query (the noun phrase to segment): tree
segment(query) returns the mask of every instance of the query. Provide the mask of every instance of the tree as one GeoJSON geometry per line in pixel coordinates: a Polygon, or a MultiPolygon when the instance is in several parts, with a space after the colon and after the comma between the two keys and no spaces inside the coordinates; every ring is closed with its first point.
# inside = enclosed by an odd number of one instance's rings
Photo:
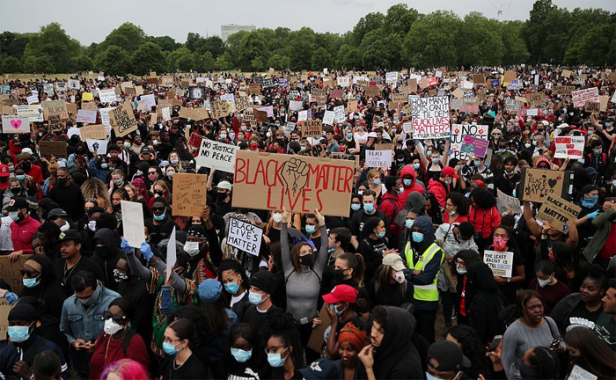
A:
{"type": "Polygon", "coordinates": [[[100,48],[104,49],[110,46],[116,46],[122,48],[128,52],[133,52],[137,50],[139,46],[145,42],[145,34],[141,28],[131,23],[125,23],[111,32],[101,44],[100,48]]]}
{"type": "Polygon", "coordinates": [[[195,54],[196,58],[196,69],[201,72],[210,72],[216,70],[216,61],[213,56],[213,55],[210,51],[206,51],[206,52],[200,55],[195,54]]]}
{"type": "Polygon", "coordinates": [[[328,51],[324,47],[320,47],[312,54],[312,59],[311,68],[317,70],[321,70],[327,67],[331,67],[333,62],[332,57],[328,51]]]}
{"type": "Polygon", "coordinates": [[[403,47],[403,52],[405,59],[415,66],[425,67],[448,66],[456,66],[459,60],[457,50],[459,32],[461,27],[462,22],[457,15],[452,12],[437,11],[427,15],[423,16],[414,22],[404,40],[403,47]]]}
{"type": "Polygon", "coordinates": [[[413,8],[409,9],[407,4],[397,4],[390,7],[387,11],[383,25],[384,30],[389,34],[392,33],[399,33],[402,35],[406,35],[412,25],[417,19],[419,16],[419,12],[413,8]]]}
{"type": "Polygon", "coordinates": [[[132,73],[138,75],[145,75],[152,71],[158,72],[165,72],[167,64],[160,46],[152,42],[144,42],[134,53],[132,57],[132,73]]]}
{"type": "Polygon", "coordinates": [[[480,13],[476,12],[471,12],[465,17],[460,30],[459,43],[457,47],[459,54],[459,63],[466,66],[477,65],[481,66],[490,65],[497,65],[501,63],[505,48],[501,37],[499,33],[500,23],[496,20],[489,20],[480,13]]]}
{"type": "Polygon", "coordinates": [[[20,61],[16,58],[12,56],[5,56],[0,63],[0,72],[3,73],[18,73],[22,72],[22,66],[20,61]]]}
{"type": "Polygon", "coordinates": [[[533,4],[533,8],[530,12],[530,18],[526,23],[526,27],[524,30],[524,36],[530,51],[532,63],[541,63],[544,57],[545,41],[549,32],[551,25],[546,22],[547,16],[556,6],[553,5],[551,0],[538,0],[533,4]]]}
{"type": "Polygon", "coordinates": [[[224,53],[217,57],[216,59],[215,66],[217,70],[229,70],[233,68],[233,61],[230,53],[228,52],[224,52],[224,53]]]}
{"type": "Polygon", "coordinates": [[[522,31],[526,25],[520,21],[506,21],[501,23],[500,32],[503,45],[505,47],[501,63],[507,65],[513,65],[528,61],[530,54],[522,36],[522,31]]]}
{"type": "MultiPolygon", "coordinates": [[[[24,50],[23,59],[37,66],[43,66],[50,70],[45,72],[56,73],[54,72],[65,73],[70,72],[74,70],[73,63],[73,58],[81,54],[83,50],[77,41],[69,37],[58,23],[51,23],[51,24],[41,27],[41,31],[30,38],[24,50]],[[34,58],[46,55],[50,61],[49,65],[36,63],[40,60],[34,58]]],[[[24,69],[29,66],[25,65],[24,69]]]]}
{"type": "Polygon", "coordinates": [[[176,49],[180,46],[172,37],[168,36],[158,36],[160,37],[147,36],[146,39],[147,42],[151,42],[156,44],[157,45],[164,51],[170,52],[175,50],[176,49]]]}
{"type": "Polygon", "coordinates": [[[356,48],[347,44],[341,46],[336,59],[337,67],[341,68],[345,68],[349,69],[359,67],[361,66],[361,57],[359,53],[359,48],[356,48]]]}
{"type": "Polygon", "coordinates": [[[23,68],[25,72],[44,73],[55,73],[57,72],[55,67],[50,56],[46,54],[42,54],[38,56],[30,56],[26,57],[24,63],[23,68]]]}
{"type": "Polygon", "coordinates": [[[127,51],[118,46],[110,46],[96,56],[95,66],[98,71],[102,71],[110,75],[125,75],[129,73],[131,64],[129,55],[127,51]]]}
{"type": "Polygon", "coordinates": [[[255,65],[262,68],[264,66],[264,62],[262,58],[262,54],[266,43],[261,38],[261,36],[253,31],[248,34],[241,42],[241,54],[238,58],[238,63],[240,68],[247,71],[254,70],[255,65]],[[254,60],[259,57],[259,60],[254,60]]]}
{"type": "Polygon", "coordinates": [[[273,68],[277,70],[281,70],[288,69],[290,66],[290,60],[288,56],[286,54],[274,53],[270,58],[268,61],[268,66],[273,68]]]}
{"type": "Polygon", "coordinates": [[[170,71],[176,71],[178,70],[184,72],[190,71],[195,69],[196,65],[195,59],[193,54],[187,47],[182,47],[170,53],[167,59],[168,63],[168,67],[170,71]]]}
{"type": "Polygon", "coordinates": [[[355,46],[359,46],[367,33],[381,28],[385,21],[385,16],[379,12],[374,13],[370,13],[360,19],[356,25],[353,30],[353,42],[355,46]]]}
{"type": "Polygon", "coordinates": [[[94,62],[89,56],[85,55],[79,55],[73,59],[73,66],[79,71],[86,71],[93,70],[94,66],[94,62]]]}
{"type": "Polygon", "coordinates": [[[225,46],[223,40],[218,36],[211,36],[213,37],[205,38],[201,53],[207,52],[211,52],[213,58],[217,58],[220,55],[225,51],[225,46]]]}
{"type": "Polygon", "coordinates": [[[0,56],[6,56],[4,55],[12,56],[18,59],[21,59],[26,46],[30,39],[33,34],[22,34],[5,31],[0,36],[0,56]]]}

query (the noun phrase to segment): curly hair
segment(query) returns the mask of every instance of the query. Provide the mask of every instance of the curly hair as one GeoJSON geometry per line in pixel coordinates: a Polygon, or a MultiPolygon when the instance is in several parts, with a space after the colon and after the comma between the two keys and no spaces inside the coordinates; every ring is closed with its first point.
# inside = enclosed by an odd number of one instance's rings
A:
{"type": "Polygon", "coordinates": [[[476,188],[470,193],[470,197],[474,202],[478,208],[484,210],[488,210],[496,206],[496,200],[493,194],[488,191],[488,190],[480,188],[476,188]]]}
{"type": "Polygon", "coordinates": [[[262,335],[266,338],[264,343],[267,345],[267,341],[272,337],[276,337],[282,340],[285,346],[293,348],[290,356],[294,363],[296,368],[300,368],[304,366],[303,359],[303,349],[297,321],[289,314],[280,309],[277,309],[268,314],[266,325],[266,333],[262,335]]]}
{"type": "Polygon", "coordinates": [[[85,181],[81,186],[81,191],[84,199],[96,199],[99,207],[106,209],[111,205],[110,199],[110,195],[107,187],[102,181],[96,178],[92,178],[85,181]]]}

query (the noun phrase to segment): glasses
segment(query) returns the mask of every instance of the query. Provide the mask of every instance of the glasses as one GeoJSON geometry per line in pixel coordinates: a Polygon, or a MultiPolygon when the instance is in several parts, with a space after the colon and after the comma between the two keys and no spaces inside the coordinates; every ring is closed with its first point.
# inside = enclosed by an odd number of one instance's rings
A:
{"type": "Polygon", "coordinates": [[[154,171],[155,172],[148,172],[148,175],[154,175],[158,173],[154,171]]]}
{"type": "Polygon", "coordinates": [[[124,321],[128,318],[126,316],[122,316],[114,315],[107,311],[103,313],[103,317],[105,320],[112,319],[116,323],[124,321]]]}
{"type": "Polygon", "coordinates": [[[40,272],[34,271],[27,271],[22,269],[20,272],[22,276],[22,277],[26,276],[29,278],[37,277],[39,273],[40,272]]]}
{"type": "Polygon", "coordinates": [[[152,209],[154,212],[161,211],[161,212],[165,210],[165,208],[163,207],[153,207],[152,209]]]}
{"type": "Polygon", "coordinates": [[[87,202],[97,203],[97,199],[95,198],[88,198],[84,201],[87,202]]]}
{"type": "Polygon", "coordinates": [[[177,338],[176,339],[172,339],[165,337],[164,336],[163,342],[170,343],[172,343],[176,341],[177,341],[181,340],[177,338]]]}

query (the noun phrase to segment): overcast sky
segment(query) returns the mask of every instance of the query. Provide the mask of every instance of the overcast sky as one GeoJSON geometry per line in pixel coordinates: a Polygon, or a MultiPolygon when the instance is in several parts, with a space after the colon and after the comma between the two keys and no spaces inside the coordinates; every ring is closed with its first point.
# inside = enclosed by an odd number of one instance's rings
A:
{"type": "MultiPolygon", "coordinates": [[[[344,33],[352,29],[361,17],[370,12],[386,12],[389,7],[403,1],[387,0],[233,0],[226,1],[198,0],[86,0],[77,1],[60,0],[0,0],[0,31],[25,32],[37,32],[42,25],[58,21],[69,35],[87,46],[93,42],[101,42],[114,29],[125,22],[131,22],[141,27],[147,35],[158,36],[169,35],[178,42],[185,42],[188,32],[194,32],[203,35],[220,35],[222,24],[252,24],[259,28],[287,27],[293,30],[306,26],[318,32],[344,33]]],[[[452,10],[461,17],[472,11],[478,11],[491,18],[497,18],[497,10],[502,10],[501,20],[526,20],[535,0],[431,0],[405,3],[423,13],[430,13],[436,10],[452,10]]],[[[570,9],[593,7],[616,12],[616,0],[552,0],[553,4],[570,9]]]]}

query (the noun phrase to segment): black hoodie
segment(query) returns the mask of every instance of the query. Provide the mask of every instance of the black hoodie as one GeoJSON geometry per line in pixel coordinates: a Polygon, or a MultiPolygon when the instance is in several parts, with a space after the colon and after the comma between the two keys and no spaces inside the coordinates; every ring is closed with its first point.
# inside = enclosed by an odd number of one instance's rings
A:
{"type": "Polygon", "coordinates": [[[105,248],[101,250],[95,248],[95,254],[90,258],[102,269],[104,274],[103,283],[107,288],[117,292],[117,284],[114,279],[113,271],[116,267],[117,261],[121,258],[122,254],[119,247],[120,243],[119,236],[113,230],[106,228],[102,228],[96,232],[95,239],[101,239],[105,248]]]}

